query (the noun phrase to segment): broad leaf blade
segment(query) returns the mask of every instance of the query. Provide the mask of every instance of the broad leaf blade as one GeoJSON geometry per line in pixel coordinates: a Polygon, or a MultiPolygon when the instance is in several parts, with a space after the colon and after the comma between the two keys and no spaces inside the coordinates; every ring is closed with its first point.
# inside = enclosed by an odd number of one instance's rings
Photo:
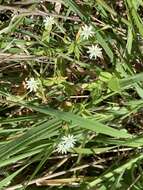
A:
{"type": "Polygon", "coordinates": [[[112,128],[97,121],[95,121],[85,118],[82,117],[74,114],[70,112],[64,112],[47,107],[37,106],[32,105],[28,104],[24,105],[25,106],[41,113],[47,114],[53,116],[54,116],[59,119],[64,120],[68,122],[72,122],[72,124],[74,124],[83,128],[99,133],[108,135],[113,137],[122,138],[130,138],[133,136],[124,131],[120,131],[116,129],[112,128]]]}

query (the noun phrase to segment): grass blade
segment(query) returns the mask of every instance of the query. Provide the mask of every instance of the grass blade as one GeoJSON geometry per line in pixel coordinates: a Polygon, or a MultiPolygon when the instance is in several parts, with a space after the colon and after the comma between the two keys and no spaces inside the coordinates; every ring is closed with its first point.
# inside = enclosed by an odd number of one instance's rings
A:
{"type": "Polygon", "coordinates": [[[86,188],[89,189],[95,186],[100,183],[106,179],[110,178],[116,174],[119,174],[125,170],[129,168],[135,163],[142,159],[143,159],[143,155],[139,155],[134,158],[130,160],[121,166],[113,170],[114,171],[109,172],[93,181],[89,183],[88,187],[86,188]]]}
{"type": "Polygon", "coordinates": [[[83,118],[70,112],[64,112],[47,107],[37,106],[28,104],[24,104],[24,106],[25,106],[41,113],[43,113],[49,115],[54,116],[59,119],[62,120],[69,122],[73,122],[71,123],[74,124],[83,128],[99,133],[108,135],[113,137],[122,138],[130,138],[133,136],[124,131],[120,131],[116,129],[114,129],[110,127],[99,122],[90,120],[91,119],[83,118]]]}

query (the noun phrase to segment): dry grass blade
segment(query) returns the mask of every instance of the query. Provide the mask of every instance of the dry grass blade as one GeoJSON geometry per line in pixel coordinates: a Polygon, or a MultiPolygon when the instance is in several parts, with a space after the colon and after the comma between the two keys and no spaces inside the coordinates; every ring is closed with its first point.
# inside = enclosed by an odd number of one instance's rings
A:
{"type": "Polygon", "coordinates": [[[26,60],[46,60],[47,58],[47,56],[37,56],[33,55],[19,54],[14,54],[4,53],[0,53],[0,63],[3,62],[17,61],[26,60]]]}
{"type": "Polygon", "coordinates": [[[0,5],[0,9],[1,11],[4,10],[8,10],[18,12],[16,13],[20,16],[26,16],[35,15],[44,17],[49,16],[55,17],[56,18],[60,18],[68,20],[76,21],[77,22],[81,22],[81,19],[79,17],[75,16],[71,17],[59,15],[57,14],[44,12],[39,10],[31,11],[28,10],[24,8],[19,8],[10,6],[6,6],[0,5]]]}
{"type": "MultiPolygon", "coordinates": [[[[72,172],[84,169],[85,168],[87,168],[91,166],[95,166],[97,164],[104,162],[104,160],[99,160],[101,161],[96,161],[89,164],[82,165],[68,170],[67,171],[63,171],[59,172],[46,176],[36,179],[33,180],[29,182],[25,181],[27,182],[23,183],[24,184],[27,186],[29,186],[33,184],[38,184],[42,182],[43,181],[54,178],[58,176],[61,176],[66,174],[72,172]]],[[[5,190],[15,190],[19,188],[21,188],[24,186],[21,184],[16,185],[11,187],[6,188],[5,190]]]]}
{"type": "Polygon", "coordinates": [[[52,2],[56,3],[60,3],[63,1],[61,0],[41,0],[43,1],[39,0],[33,0],[35,1],[31,0],[27,0],[24,2],[13,2],[14,5],[24,5],[35,4],[39,4],[40,3],[41,4],[45,2],[49,2],[54,3],[52,2]]]}
{"type": "Polygon", "coordinates": [[[82,182],[82,180],[86,179],[84,177],[80,177],[76,178],[72,177],[74,178],[69,178],[59,179],[45,180],[44,180],[35,184],[38,186],[62,186],[60,185],[64,186],[62,185],[68,185],[73,186],[77,185],[77,184],[82,182]]]}

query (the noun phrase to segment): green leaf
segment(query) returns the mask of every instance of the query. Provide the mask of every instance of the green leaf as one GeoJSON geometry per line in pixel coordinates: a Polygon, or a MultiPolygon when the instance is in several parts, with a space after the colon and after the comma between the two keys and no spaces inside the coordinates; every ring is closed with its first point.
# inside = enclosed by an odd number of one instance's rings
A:
{"type": "Polygon", "coordinates": [[[56,131],[59,126],[60,122],[59,121],[54,119],[55,120],[45,121],[47,122],[43,121],[36,124],[38,125],[36,127],[34,126],[29,129],[25,134],[13,141],[8,143],[5,145],[0,146],[0,160],[4,160],[4,159],[17,153],[24,149],[29,145],[37,141],[41,140],[41,138],[48,138],[53,134],[55,135],[54,131],[56,131]]]}
{"type": "Polygon", "coordinates": [[[82,117],[74,114],[70,112],[65,112],[57,110],[47,107],[31,105],[32,104],[24,104],[24,106],[25,106],[41,113],[42,113],[56,117],[58,119],[60,119],[68,122],[72,122],[72,124],[76,125],[82,128],[86,129],[99,133],[108,135],[113,137],[122,138],[131,138],[132,136],[132,135],[127,133],[127,132],[121,130],[121,131],[118,130],[110,127],[101,123],[97,121],[93,121],[89,119],[85,118],[82,117]]]}
{"type": "Polygon", "coordinates": [[[131,16],[131,18],[132,18],[134,23],[137,27],[139,31],[139,32],[143,38],[143,23],[141,18],[137,12],[137,8],[135,3],[134,2],[133,4],[134,0],[126,0],[128,5],[131,16]]]}
{"type": "Polygon", "coordinates": [[[16,162],[26,158],[34,155],[39,153],[44,149],[39,149],[37,150],[31,150],[28,152],[21,154],[17,156],[12,157],[5,160],[0,160],[0,166],[1,168],[5,166],[9,166],[8,165],[16,163],[16,162]]]}
{"type": "Polygon", "coordinates": [[[126,46],[128,54],[131,54],[132,46],[133,41],[133,37],[132,28],[130,27],[128,27],[128,31],[127,42],[126,46]]]}
{"type": "Polygon", "coordinates": [[[83,13],[83,9],[82,11],[81,9],[77,4],[77,3],[72,0],[63,0],[65,3],[66,4],[70,7],[70,9],[78,15],[79,15],[79,16],[82,20],[86,22],[89,21],[90,17],[84,12],[83,13]]]}
{"type": "Polygon", "coordinates": [[[112,76],[112,74],[108,72],[100,72],[99,79],[104,82],[109,82],[107,81],[111,80],[112,76]]]}
{"type": "MultiPolygon", "coordinates": [[[[104,147],[102,148],[74,148],[73,150],[79,154],[88,154],[86,155],[93,154],[99,154],[104,152],[108,152],[107,151],[112,149],[115,147],[104,147]]],[[[73,152],[72,150],[71,152],[73,152]]]]}
{"type": "MultiPolygon", "coordinates": [[[[119,16],[116,11],[112,8],[103,0],[96,0],[96,2],[100,5],[107,11],[115,17],[117,17],[118,19],[119,16]]],[[[131,24],[124,18],[122,16],[120,19],[124,24],[129,25],[131,24]]]]}
{"type": "Polygon", "coordinates": [[[27,121],[33,121],[34,119],[37,120],[37,117],[39,119],[44,117],[41,115],[37,115],[33,114],[35,115],[25,116],[24,116],[12,118],[0,119],[0,124],[16,123],[18,122],[27,121]]]}
{"type": "Polygon", "coordinates": [[[122,88],[120,86],[119,79],[117,77],[113,76],[108,82],[108,87],[113,91],[118,91],[122,88]]]}
{"type": "Polygon", "coordinates": [[[143,81],[143,73],[138,73],[140,74],[135,74],[132,76],[130,76],[126,78],[120,80],[120,86],[123,88],[131,85],[131,86],[135,84],[136,83],[143,81]]]}
{"type": "Polygon", "coordinates": [[[105,1],[101,0],[96,0],[98,4],[99,4],[103,7],[106,9],[104,10],[106,10],[113,15],[116,16],[118,14],[108,5],[107,4],[105,1]]]}

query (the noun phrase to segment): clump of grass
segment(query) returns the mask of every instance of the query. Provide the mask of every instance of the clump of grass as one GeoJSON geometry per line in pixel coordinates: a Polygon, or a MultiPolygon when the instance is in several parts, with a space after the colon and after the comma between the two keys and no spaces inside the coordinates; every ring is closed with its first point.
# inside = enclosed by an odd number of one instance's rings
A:
{"type": "Polygon", "coordinates": [[[142,151],[143,139],[142,135],[143,77],[142,68],[142,39],[143,35],[142,24],[142,1],[127,0],[113,1],[98,0],[94,1],[90,0],[76,1],[72,0],[54,1],[49,0],[41,1],[5,1],[0,1],[0,107],[0,169],[0,189],[12,190],[19,189],[87,189],[142,189],[142,151]]]}

